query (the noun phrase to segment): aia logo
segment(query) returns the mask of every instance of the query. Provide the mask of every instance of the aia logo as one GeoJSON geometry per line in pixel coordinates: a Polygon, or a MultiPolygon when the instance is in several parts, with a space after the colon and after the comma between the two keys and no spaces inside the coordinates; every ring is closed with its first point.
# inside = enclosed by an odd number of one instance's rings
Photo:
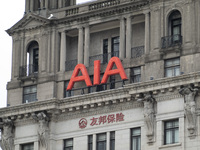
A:
{"type": "Polygon", "coordinates": [[[81,118],[83,119],[80,119],[79,124],[79,128],[83,129],[84,128],[87,126],[87,120],[85,118],[81,118]]]}

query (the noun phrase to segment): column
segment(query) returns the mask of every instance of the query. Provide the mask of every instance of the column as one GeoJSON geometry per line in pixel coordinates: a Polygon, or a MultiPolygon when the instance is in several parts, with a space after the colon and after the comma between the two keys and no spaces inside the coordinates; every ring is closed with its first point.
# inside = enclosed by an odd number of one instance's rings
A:
{"type": "Polygon", "coordinates": [[[24,66],[24,54],[25,56],[24,51],[24,38],[22,36],[21,41],[21,49],[20,47],[21,53],[21,59],[20,66],[24,66]]]}
{"type": "Polygon", "coordinates": [[[150,17],[149,12],[146,12],[145,15],[145,54],[149,54],[150,42],[150,17]]]}
{"type": "Polygon", "coordinates": [[[77,56],[78,60],[78,64],[83,63],[83,29],[81,26],[79,29],[78,45],[78,58],[77,56]]]}
{"type": "Polygon", "coordinates": [[[59,0],[58,3],[58,8],[62,8],[63,6],[63,0],[59,0]]]}
{"type": "Polygon", "coordinates": [[[90,47],[90,27],[88,26],[86,27],[85,28],[85,38],[84,53],[84,65],[87,67],[89,67],[89,61],[90,47]]]}
{"type": "Polygon", "coordinates": [[[56,58],[55,54],[56,48],[56,29],[54,28],[52,32],[51,45],[51,63],[50,61],[51,65],[51,72],[54,72],[55,70],[56,63],[55,65],[56,62],[55,60],[56,58]]]}
{"type": "Polygon", "coordinates": [[[34,142],[34,150],[39,150],[39,142],[37,141],[38,142],[34,142]]]}
{"type": "Polygon", "coordinates": [[[30,0],[26,0],[25,3],[25,11],[27,14],[30,10],[30,0]]]}
{"type": "Polygon", "coordinates": [[[20,145],[18,144],[14,146],[15,148],[15,150],[20,150],[20,145]]]}
{"type": "Polygon", "coordinates": [[[49,0],[45,0],[45,8],[48,9],[49,7],[49,0]]]}
{"type": "Polygon", "coordinates": [[[66,34],[64,30],[61,34],[61,39],[60,54],[60,71],[63,72],[65,71],[65,67],[66,55],[66,34]]]}
{"type": "Polygon", "coordinates": [[[161,21],[160,17],[161,19],[160,10],[162,9],[156,9],[158,10],[154,10],[154,17],[155,15],[154,20],[155,18],[154,25],[154,49],[157,50],[160,48],[161,38],[161,21]]]}
{"type": "Polygon", "coordinates": [[[45,7],[44,4],[44,0],[41,0],[40,3],[40,9],[43,9],[45,7]]]}
{"type": "Polygon", "coordinates": [[[93,150],[96,150],[96,134],[93,134],[93,150]]]}
{"type": "Polygon", "coordinates": [[[131,53],[132,39],[132,20],[131,16],[128,16],[127,19],[127,23],[126,38],[126,58],[131,58],[131,53]]]}
{"type": "Polygon", "coordinates": [[[120,59],[124,59],[125,57],[125,41],[126,43],[125,36],[125,18],[122,18],[120,21],[120,46],[119,55],[120,59]]]}
{"type": "Polygon", "coordinates": [[[34,10],[34,0],[30,0],[31,4],[30,2],[30,11],[33,12],[34,10]]]}
{"type": "Polygon", "coordinates": [[[107,137],[106,138],[107,140],[106,145],[107,143],[106,148],[108,150],[110,150],[110,132],[107,132],[107,137]]]}

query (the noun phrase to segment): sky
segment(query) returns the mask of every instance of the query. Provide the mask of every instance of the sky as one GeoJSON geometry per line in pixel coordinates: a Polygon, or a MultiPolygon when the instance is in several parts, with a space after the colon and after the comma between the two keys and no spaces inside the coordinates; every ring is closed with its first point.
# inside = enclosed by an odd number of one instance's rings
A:
{"type": "MultiPolygon", "coordinates": [[[[13,26],[16,23],[22,18],[24,14],[25,4],[25,0],[4,0],[1,4],[0,14],[1,18],[0,25],[0,40],[1,38],[0,45],[0,52],[1,50],[0,59],[0,107],[6,107],[7,92],[6,89],[7,81],[8,83],[11,79],[11,68],[12,48],[12,38],[4,31],[6,30],[13,26]]],[[[89,1],[93,1],[91,0],[77,0],[77,3],[83,3],[89,1]]]]}

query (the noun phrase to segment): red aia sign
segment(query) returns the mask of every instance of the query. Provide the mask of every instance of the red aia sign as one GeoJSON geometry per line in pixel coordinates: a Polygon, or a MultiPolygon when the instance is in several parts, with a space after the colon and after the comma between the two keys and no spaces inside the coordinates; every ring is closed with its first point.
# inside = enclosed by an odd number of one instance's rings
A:
{"type": "MultiPolygon", "coordinates": [[[[122,80],[124,80],[128,79],[121,62],[119,58],[117,57],[112,57],[108,63],[106,70],[104,74],[101,83],[100,80],[100,60],[98,60],[94,61],[94,70],[93,81],[93,85],[94,85],[105,84],[107,81],[109,77],[109,76],[119,74],[122,80]],[[116,69],[112,69],[115,63],[116,67],[116,69]]],[[[92,86],[92,83],[89,76],[86,68],[85,65],[82,64],[78,64],[75,68],[71,77],[70,81],[68,85],[67,90],[72,90],[73,87],[76,82],[85,81],[85,82],[88,87],[91,86],[92,86]],[[82,76],[78,76],[78,75],[81,70],[82,76]]]]}

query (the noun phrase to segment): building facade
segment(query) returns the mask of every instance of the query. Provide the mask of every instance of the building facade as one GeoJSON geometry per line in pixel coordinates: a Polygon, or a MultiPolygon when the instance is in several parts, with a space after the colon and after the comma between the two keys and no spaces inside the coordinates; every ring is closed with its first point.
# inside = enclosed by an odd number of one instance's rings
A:
{"type": "MultiPolygon", "coordinates": [[[[79,5],[76,5],[76,0],[26,0],[24,17],[6,32],[13,38],[11,81],[7,85],[8,96],[7,101],[8,107],[0,109],[1,146],[3,150],[161,150],[200,150],[200,99],[199,95],[200,71],[200,18],[200,0],[99,0],[79,5]],[[115,57],[120,59],[128,79],[123,81],[119,74],[109,76],[107,83],[87,87],[85,82],[76,82],[72,90],[66,90],[76,64],[84,64],[93,85],[95,73],[94,60],[100,60],[100,76],[102,80],[109,61],[115,57]]],[[[118,66],[113,66],[113,71],[118,66]]]]}

